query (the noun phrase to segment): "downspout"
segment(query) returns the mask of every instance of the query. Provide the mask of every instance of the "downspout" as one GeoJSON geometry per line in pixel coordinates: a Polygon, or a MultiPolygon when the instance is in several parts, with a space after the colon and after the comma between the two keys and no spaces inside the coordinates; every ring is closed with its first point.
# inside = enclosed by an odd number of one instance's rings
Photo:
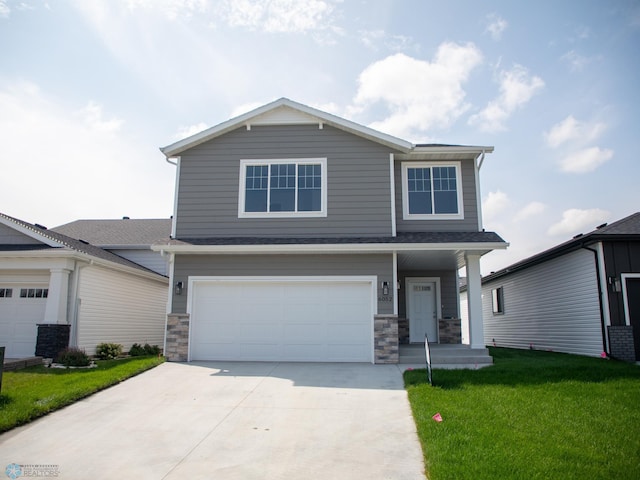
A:
{"type": "Polygon", "coordinates": [[[603,294],[601,280],[601,273],[599,263],[598,253],[597,250],[588,247],[581,243],[581,248],[589,251],[594,254],[598,291],[599,309],[601,324],[602,339],[603,345],[603,350],[609,358],[610,353],[607,349],[606,332],[603,303],[603,294]]]}

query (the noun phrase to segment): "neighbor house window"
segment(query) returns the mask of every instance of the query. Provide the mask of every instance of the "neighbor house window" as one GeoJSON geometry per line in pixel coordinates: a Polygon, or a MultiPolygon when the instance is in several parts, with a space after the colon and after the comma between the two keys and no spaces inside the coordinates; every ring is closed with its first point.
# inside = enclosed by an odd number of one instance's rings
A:
{"type": "Polygon", "coordinates": [[[494,315],[500,314],[504,314],[504,295],[503,286],[492,290],[492,306],[494,315]]]}
{"type": "Polygon", "coordinates": [[[300,216],[326,216],[326,159],[291,159],[289,160],[242,160],[240,172],[239,217],[277,217],[300,216]]]}
{"type": "Polygon", "coordinates": [[[462,197],[460,171],[460,163],[404,163],[402,167],[403,191],[403,219],[448,219],[463,218],[462,197]]]}
{"type": "Polygon", "coordinates": [[[20,298],[48,298],[48,289],[34,288],[30,288],[28,289],[24,288],[20,290],[20,298]]]}

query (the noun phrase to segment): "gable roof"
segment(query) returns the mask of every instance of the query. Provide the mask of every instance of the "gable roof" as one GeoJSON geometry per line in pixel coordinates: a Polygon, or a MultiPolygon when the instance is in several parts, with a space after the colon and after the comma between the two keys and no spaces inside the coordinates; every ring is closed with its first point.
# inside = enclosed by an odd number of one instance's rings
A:
{"type": "Polygon", "coordinates": [[[89,256],[94,258],[155,275],[161,277],[162,275],[134,262],[96,246],[80,240],[74,239],[65,235],[45,228],[41,226],[32,224],[4,214],[0,212],[0,223],[12,228],[42,243],[38,249],[38,245],[29,245],[27,249],[23,246],[7,245],[0,245],[0,251],[5,251],[28,250],[32,251],[43,250],[52,251],[55,249],[67,250],[89,256]]]}
{"type": "Polygon", "coordinates": [[[161,240],[169,238],[171,233],[172,219],[130,219],[126,217],[122,219],[86,219],[78,220],[56,227],[50,230],[75,239],[80,239],[103,248],[146,248],[161,240]]]}
{"type": "Polygon", "coordinates": [[[597,227],[592,231],[586,234],[579,234],[575,236],[570,240],[535,255],[515,263],[501,270],[486,276],[482,279],[483,283],[491,281],[517,271],[522,270],[587,246],[603,241],[627,241],[629,240],[640,241],[640,212],[635,213],[611,224],[604,224],[597,227]]]}
{"type": "MultiPolygon", "coordinates": [[[[174,157],[187,150],[243,126],[250,129],[252,125],[276,125],[309,124],[328,125],[387,146],[402,153],[410,153],[418,148],[424,151],[432,147],[428,145],[418,145],[331,114],[285,98],[281,98],[275,101],[224,122],[160,149],[167,158],[174,157]]],[[[447,150],[463,148],[472,150],[479,153],[493,151],[493,147],[466,147],[438,145],[437,148],[447,150]]]]}

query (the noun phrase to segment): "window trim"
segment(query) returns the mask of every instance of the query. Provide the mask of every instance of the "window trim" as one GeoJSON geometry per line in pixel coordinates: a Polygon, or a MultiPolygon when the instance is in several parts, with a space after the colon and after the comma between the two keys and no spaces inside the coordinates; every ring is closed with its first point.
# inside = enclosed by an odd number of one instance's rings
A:
{"type": "MultiPolygon", "coordinates": [[[[432,162],[424,161],[422,162],[402,162],[401,166],[402,182],[403,218],[403,220],[455,220],[464,219],[464,209],[462,189],[462,175],[461,162],[457,161],[447,162],[432,162]],[[432,167],[454,167],[456,172],[456,184],[458,209],[458,213],[454,214],[440,214],[436,213],[426,214],[410,214],[409,211],[408,168],[430,168],[432,167]]],[[[433,182],[433,174],[431,178],[433,182]]]]}
{"type": "MultiPolygon", "coordinates": [[[[287,159],[244,159],[240,160],[238,199],[238,218],[266,218],[327,217],[327,158],[289,158],[287,159]],[[296,168],[296,195],[297,197],[298,165],[320,165],[321,169],[321,207],[320,211],[292,211],[262,212],[245,212],[246,184],[246,170],[248,166],[268,166],[270,175],[271,165],[294,164],[296,168]]],[[[269,186],[266,193],[269,197],[269,186]]],[[[269,201],[267,196],[267,205],[269,205],[269,201]]]]}
{"type": "Polygon", "coordinates": [[[491,290],[492,311],[493,315],[504,315],[505,311],[504,304],[504,288],[505,287],[501,286],[491,290]]]}

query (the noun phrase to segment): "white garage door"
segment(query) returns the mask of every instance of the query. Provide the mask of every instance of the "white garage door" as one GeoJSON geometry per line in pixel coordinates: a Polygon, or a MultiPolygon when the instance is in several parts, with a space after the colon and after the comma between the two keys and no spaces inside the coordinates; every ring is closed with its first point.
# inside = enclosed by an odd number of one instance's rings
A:
{"type": "Polygon", "coordinates": [[[32,285],[0,284],[0,346],[5,346],[5,358],[21,358],[34,356],[37,336],[37,324],[43,322],[48,292],[47,285],[32,285]]]}
{"type": "Polygon", "coordinates": [[[373,322],[372,281],[269,280],[240,280],[235,281],[219,280],[194,281],[191,293],[191,311],[190,360],[285,361],[373,362],[373,322]]]}

